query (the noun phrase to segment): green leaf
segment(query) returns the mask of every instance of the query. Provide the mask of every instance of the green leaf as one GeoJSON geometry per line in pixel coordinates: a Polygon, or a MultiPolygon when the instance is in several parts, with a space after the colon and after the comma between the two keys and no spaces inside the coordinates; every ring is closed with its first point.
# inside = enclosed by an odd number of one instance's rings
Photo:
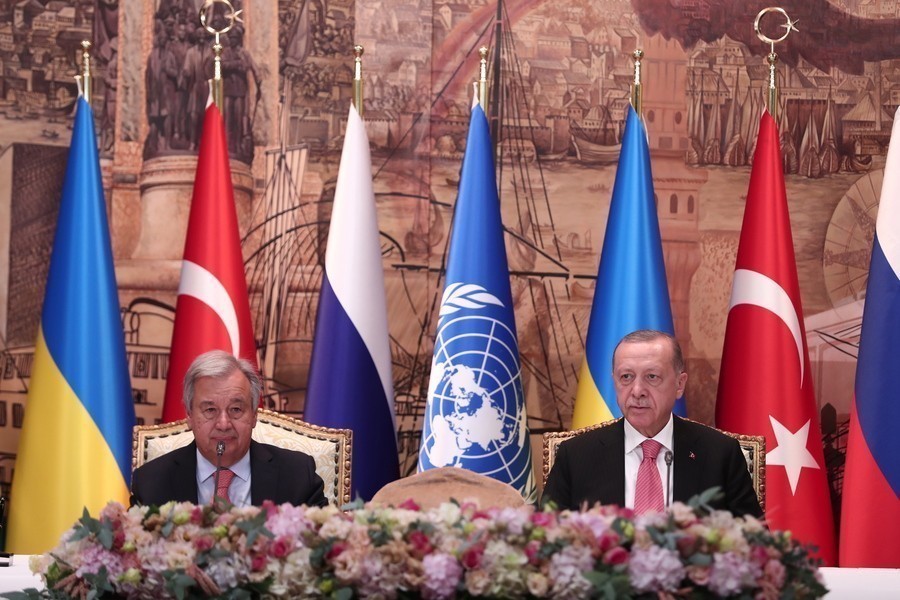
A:
{"type": "Polygon", "coordinates": [[[167,570],[163,571],[163,576],[166,583],[166,589],[172,593],[178,600],[183,600],[187,597],[187,593],[191,587],[196,585],[196,580],[180,569],[178,570],[167,570]]]}
{"type": "Polygon", "coordinates": [[[350,600],[354,597],[354,593],[352,589],[353,588],[343,587],[338,589],[334,592],[333,597],[337,600],[350,600]]]}
{"type": "Polygon", "coordinates": [[[628,577],[623,573],[610,573],[602,571],[587,571],[582,574],[594,587],[597,593],[597,597],[609,600],[629,600],[633,597],[630,583],[628,577]]]}
{"type": "Polygon", "coordinates": [[[274,539],[274,534],[268,530],[265,526],[267,515],[267,510],[261,510],[257,515],[251,518],[235,523],[236,527],[247,534],[247,546],[252,546],[256,539],[261,535],[274,539]]]}
{"type": "Polygon", "coordinates": [[[3,597],[9,600],[39,600],[43,598],[42,592],[33,588],[28,588],[22,591],[6,592],[3,597]]]}

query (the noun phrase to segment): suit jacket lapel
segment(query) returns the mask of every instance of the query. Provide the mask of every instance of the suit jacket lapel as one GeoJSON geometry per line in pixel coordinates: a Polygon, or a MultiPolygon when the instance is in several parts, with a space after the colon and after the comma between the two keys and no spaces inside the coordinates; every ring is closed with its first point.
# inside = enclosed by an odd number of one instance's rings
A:
{"type": "Polygon", "coordinates": [[[195,441],[174,453],[174,461],[175,467],[173,471],[171,484],[173,492],[171,496],[175,501],[197,503],[199,499],[197,477],[197,450],[195,441]]]}
{"type": "Polygon", "coordinates": [[[615,504],[624,508],[625,504],[624,427],[624,419],[620,419],[607,427],[609,431],[608,435],[598,437],[601,443],[595,454],[598,458],[598,473],[607,474],[598,478],[600,486],[600,493],[599,497],[604,503],[615,504]]]}
{"type": "Polygon", "coordinates": [[[702,461],[698,460],[698,450],[695,446],[696,437],[686,425],[684,420],[678,417],[674,417],[673,429],[674,463],[673,501],[687,502],[695,494],[691,491],[697,489],[700,478],[700,470],[702,461]]]}
{"type": "Polygon", "coordinates": [[[251,440],[250,451],[251,483],[251,505],[260,506],[265,499],[274,499],[278,488],[278,478],[277,471],[272,464],[273,456],[270,451],[258,443],[251,440]]]}

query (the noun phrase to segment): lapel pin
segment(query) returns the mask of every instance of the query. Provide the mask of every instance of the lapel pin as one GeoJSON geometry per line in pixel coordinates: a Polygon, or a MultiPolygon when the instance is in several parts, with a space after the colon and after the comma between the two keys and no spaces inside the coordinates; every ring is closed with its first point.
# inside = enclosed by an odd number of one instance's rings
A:
{"type": "Polygon", "coordinates": [[[689,454],[689,458],[691,459],[695,459],[696,457],[695,453],[692,450],[689,454]]]}

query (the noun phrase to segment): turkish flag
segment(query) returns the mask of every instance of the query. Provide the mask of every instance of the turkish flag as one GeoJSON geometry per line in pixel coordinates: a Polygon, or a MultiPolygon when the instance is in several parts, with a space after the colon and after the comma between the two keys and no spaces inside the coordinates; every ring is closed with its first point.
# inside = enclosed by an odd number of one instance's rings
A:
{"type": "Polygon", "coordinates": [[[817,546],[818,554],[827,565],[834,565],[836,556],[833,516],[808,355],[777,128],[771,115],[767,111],[761,119],[737,257],[723,352],[716,409],[716,426],[730,432],[766,436],[766,521],[771,528],[792,531],[799,541],[817,546]]]}
{"type": "Polygon", "coordinates": [[[217,107],[211,103],[205,113],[179,287],[162,419],[165,423],[186,417],[182,397],[182,386],[186,371],[195,358],[205,352],[216,349],[225,350],[256,365],[256,347],[252,329],[249,300],[243,262],[223,118],[217,107]]]}

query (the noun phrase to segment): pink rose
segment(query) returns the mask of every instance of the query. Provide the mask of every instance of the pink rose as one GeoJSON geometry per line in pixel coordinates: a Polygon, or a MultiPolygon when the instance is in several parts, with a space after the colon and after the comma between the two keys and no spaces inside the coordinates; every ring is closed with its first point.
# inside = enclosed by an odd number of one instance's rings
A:
{"type": "Polygon", "coordinates": [[[765,564],[764,571],[764,575],[767,580],[771,581],[776,588],[781,589],[784,585],[786,577],[786,570],[784,566],[780,561],[774,560],[770,560],[765,564]]]}
{"type": "Polygon", "coordinates": [[[348,548],[348,544],[345,542],[335,542],[329,551],[326,555],[326,560],[333,560],[339,556],[348,548]]]}
{"type": "Polygon", "coordinates": [[[270,547],[270,553],[273,557],[281,559],[287,556],[292,546],[290,540],[284,536],[282,536],[273,541],[270,547]]]}
{"type": "Polygon", "coordinates": [[[251,563],[251,570],[255,572],[263,571],[266,567],[268,561],[268,557],[264,554],[257,554],[253,556],[251,563]]]}
{"type": "Polygon", "coordinates": [[[553,525],[555,521],[555,516],[553,513],[543,512],[534,512],[531,516],[532,523],[536,526],[545,528],[553,525]]]}
{"type": "Polygon", "coordinates": [[[476,569],[480,566],[484,552],[484,545],[478,544],[464,551],[460,559],[460,561],[466,569],[471,570],[476,569]]]}
{"type": "Polygon", "coordinates": [[[679,553],[682,557],[688,557],[696,552],[698,541],[697,537],[690,535],[686,535],[678,538],[676,542],[676,546],[679,553]]]}
{"type": "Polygon", "coordinates": [[[604,553],[618,545],[620,541],[619,535],[615,531],[607,530],[602,534],[598,540],[598,547],[601,553],[604,553]]]}
{"type": "Polygon", "coordinates": [[[198,537],[193,540],[193,544],[195,548],[198,552],[203,552],[209,550],[215,546],[215,541],[212,536],[207,535],[203,535],[198,537]]]}
{"type": "Polygon", "coordinates": [[[261,506],[261,509],[266,511],[267,516],[277,515],[279,511],[278,507],[273,501],[266,499],[268,500],[264,500],[261,506]]]}
{"type": "Polygon", "coordinates": [[[421,507],[411,498],[409,498],[399,505],[398,508],[408,510],[416,511],[420,511],[421,507]]]}
{"type": "Polygon", "coordinates": [[[532,540],[527,543],[524,549],[527,558],[529,563],[533,565],[537,565],[540,564],[540,559],[538,555],[541,548],[541,543],[537,540],[532,540]]]}
{"type": "Polygon", "coordinates": [[[619,545],[608,550],[603,557],[603,563],[610,565],[618,565],[626,563],[629,558],[629,552],[619,545]]]}
{"type": "Polygon", "coordinates": [[[427,535],[423,532],[419,530],[413,530],[407,537],[408,541],[412,547],[412,550],[415,555],[420,557],[432,553],[433,547],[427,535]]]}
{"type": "Polygon", "coordinates": [[[114,531],[113,539],[112,550],[116,551],[121,550],[125,542],[126,537],[124,530],[119,528],[114,531]]]}
{"type": "Polygon", "coordinates": [[[203,519],[203,510],[202,506],[195,506],[192,511],[190,517],[190,523],[197,525],[202,525],[203,519]]]}

